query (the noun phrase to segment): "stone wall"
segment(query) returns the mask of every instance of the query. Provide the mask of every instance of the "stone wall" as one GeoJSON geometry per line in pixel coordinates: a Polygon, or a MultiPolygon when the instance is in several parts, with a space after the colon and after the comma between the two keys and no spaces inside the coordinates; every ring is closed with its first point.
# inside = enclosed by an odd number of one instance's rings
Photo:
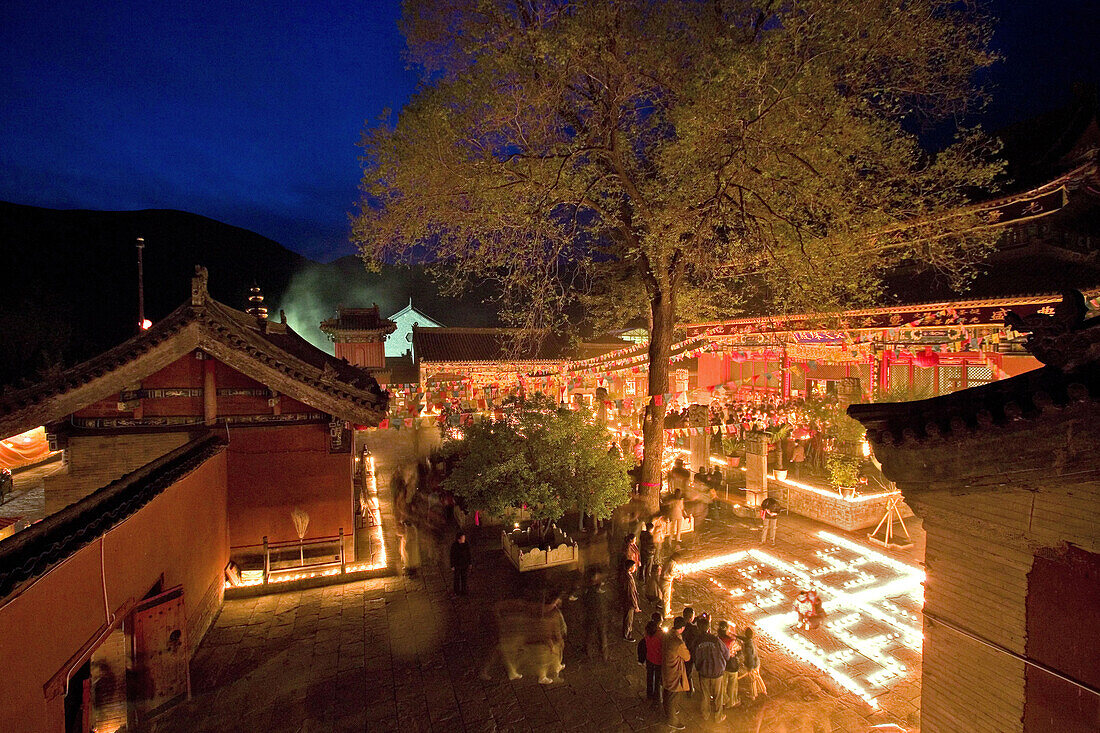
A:
{"type": "Polygon", "coordinates": [[[44,478],[46,511],[49,515],[81,499],[96,490],[186,443],[191,438],[187,432],[163,432],[138,434],[73,436],[68,439],[65,455],[65,467],[57,473],[44,478]]]}
{"type": "MultiPolygon", "coordinates": [[[[971,403],[980,407],[1013,398],[1002,419],[992,420],[988,409],[973,424],[960,417],[966,393],[896,407],[927,421],[932,428],[922,435],[913,429],[886,442],[876,433],[875,452],[915,513],[921,517],[926,534],[925,633],[921,708],[923,733],[1065,733],[1094,730],[1100,715],[1100,614],[1093,604],[1079,602],[1095,590],[1100,570],[1100,466],[1095,448],[1100,436],[1100,402],[1079,397],[1056,405],[1041,394],[1028,412],[1027,392],[1015,393],[1011,381],[972,390],[971,403]],[[947,435],[930,414],[933,408],[955,415],[947,435]],[[1065,680],[1065,675],[1084,683],[1084,687],[1065,680]]],[[[876,424],[877,415],[864,420],[869,427],[876,424]]]]}
{"type": "MultiPolygon", "coordinates": [[[[846,501],[838,496],[834,497],[794,487],[787,486],[777,481],[769,482],[769,493],[780,501],[791,512],[849,531],[872,527],[882,519],[887,509],[888,498],[884,497],[863,501],[846,501]]],[[[911,516],[912,512],[903,502],[899,507],[903,516],[911,516]]]]}

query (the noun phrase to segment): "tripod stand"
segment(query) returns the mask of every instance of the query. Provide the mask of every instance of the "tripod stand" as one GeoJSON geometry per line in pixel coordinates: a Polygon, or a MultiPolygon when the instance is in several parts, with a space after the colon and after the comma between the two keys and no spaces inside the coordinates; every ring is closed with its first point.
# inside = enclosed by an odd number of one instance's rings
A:
{"type": "Polygon", "coordinates": [[[868,536],[869,540],[887,547],[893,546],[898,547],[903,547],[913,544],[898,505],[903,500],[900,494],[889,498],[885,513],[874,530],[868,536]],[[893,527],[895,520],[900,523],[906,539],[902,541],[894,539],[893,527]],[[881,540],[877,535],[882,531],[881,540]]]}

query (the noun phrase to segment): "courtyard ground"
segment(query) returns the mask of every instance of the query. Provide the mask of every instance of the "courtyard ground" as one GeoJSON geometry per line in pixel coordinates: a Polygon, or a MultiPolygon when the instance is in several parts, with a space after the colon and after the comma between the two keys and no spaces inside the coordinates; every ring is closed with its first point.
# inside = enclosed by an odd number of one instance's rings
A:
{"type": "Polygon", "coordinates": [[[44,478],[63,469],[62,461],[56,459],[25,469],[17,469],[13,476],[13,490],[11,494],[4,497],[4,501],[0,504],[0,517],[20,518],[29,524],[45,518],[45,495],[44,478]]]}
{"type": "MultiPolygon", "coordinates": [[[[449,575],[429,563],[413,577],[399,576],[227,602],[196,655],[192,668],[193,698],[155,722],[155,731],[665,731],[660,712],[644,699],[644,671],[636,662],[634,645],[617,639],[615,603],[609,604],[610,661],[589,660],[580,652],[583,619],[579,601],[566,604],[565,613],[569,628],[562,683],[541,687],[531,676],[509,683],[499,668],[491,681],[483,681],[478,674],[494,643],[491,602],[537,582],[556,588],[567,583],[567,574],[550,572],[520,579],[503,558],[496,534],[476,535],[470,597],[452,598],[449,575]]],[[[875,724],[896,723],[909,731],[917,730],[920,668],[911,666],[879,696],[877,711],[811,666],[791,658],[767,639],[761,639],[762,672],[769,693],[734,710],[722,724],[702,723],[694,700],[686,701],[688,729],[764,733],[862,733],[875,724]]],[[[684,542],[688,561],[757,546],[755,534],[744,523],[708,520],[697,535],[684,542]]],[[[677,585],[674,608],[689,604],[716,617],[737,619],[743,611],[711,581],[729,568],[692,574],[677,585]]],[[[789,560],[812,557],[830,545],[817,534],[825,526],[793,516],[781,519],[777,545],[767,551],[789,560]]],[[[916,551],[890,553],[909,564],[917,564],[916,551]]]]}

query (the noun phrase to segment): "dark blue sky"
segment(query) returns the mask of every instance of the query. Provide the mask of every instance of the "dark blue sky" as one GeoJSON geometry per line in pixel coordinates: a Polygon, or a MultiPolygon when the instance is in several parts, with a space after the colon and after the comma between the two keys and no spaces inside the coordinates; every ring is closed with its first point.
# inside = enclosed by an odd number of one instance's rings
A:
{"type": "MultiPolygon", "coordinates": [[[[366,121],[376,119],[385,107],[400,109],[416,83],[400,57],[404,44],[397,30],[399,0],[308,2],[260,1],[176,2],[86,2],[6,0],[0,8],[0,200],[51,207],[108,209],[171,208],[188,210],[259,232],[310,257],[325,260],[353,252],[347,241],[347,214],[356,198],[359,173],[357,141],[366,121]]],[[[984,120],[994,128],[1064,101],[1072,80],[1097,80],[1099,12],[1093,0],[996,0],[994,9],[1002,19],[996,46],[1007,58],[990,76],[997,98],[984,120]]]]}

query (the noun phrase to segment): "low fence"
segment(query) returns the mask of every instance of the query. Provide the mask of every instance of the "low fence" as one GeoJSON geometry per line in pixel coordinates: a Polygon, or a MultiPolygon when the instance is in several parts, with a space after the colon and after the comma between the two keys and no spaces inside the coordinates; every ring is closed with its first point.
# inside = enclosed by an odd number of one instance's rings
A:
{"type": "Polygon", "coordinates": [[[240,585],[266,584],[284,579],[279,577],[286,574],[297,575],[327,570],[334,574],[344,574],[347,570],[345,546],[345,534],[342,527],[337,535],[276,542],[270,542],[265,535],[261,543],[234,546],[230,548],[232,561],[240,568],[240,585]]]}
{"type": "Polygon", "coordinates": [[[511,563],[521,572],[544,569],[550,567],[577,563],[580,557],[579,546],[554,524],[546,533],[536,532],[532,527],[522,530],[517,528],[510,532],[502,532],[502,548],[511,563]]]}

